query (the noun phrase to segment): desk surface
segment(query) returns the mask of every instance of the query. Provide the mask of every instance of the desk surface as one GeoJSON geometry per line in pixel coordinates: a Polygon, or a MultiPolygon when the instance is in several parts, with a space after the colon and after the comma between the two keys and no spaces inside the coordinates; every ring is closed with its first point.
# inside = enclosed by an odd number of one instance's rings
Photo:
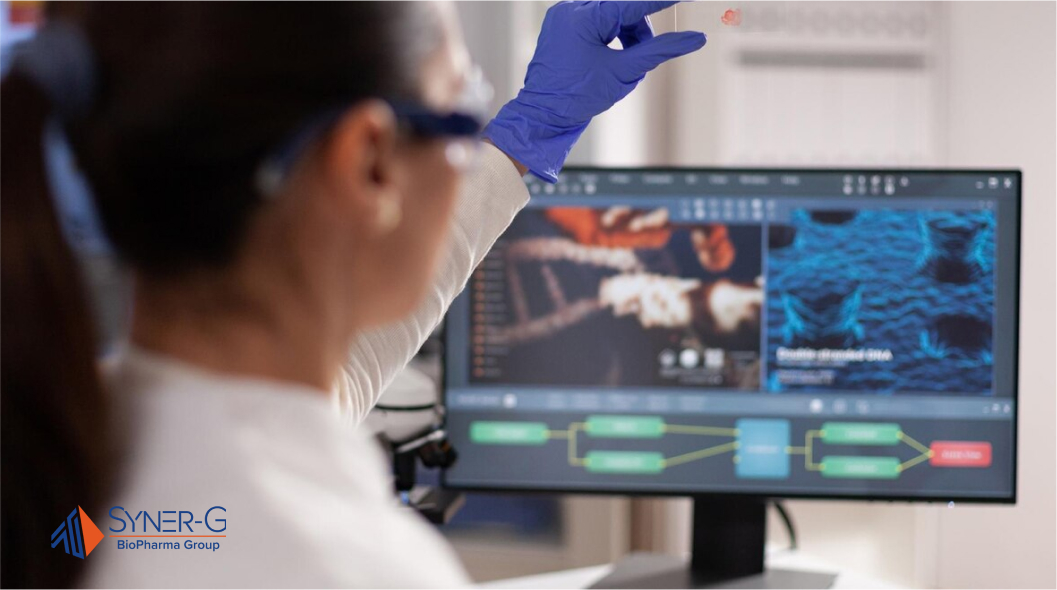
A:
{"type": "MultiPolygon", "coordinates": [[[[612,571],[612,564],[601,565],[560,571],[523,577],[506,579],[480,584],[479,588],[510,589],[567,589],[586,588],[612,571]]],[[[767,566],[786,569],[839,572],[833,587],[837,589],[844,588],[879,589],[901,588],[901,586],[878,579],[842,569],[826,562],[795,551],[777,551],[768,554],[767,566]]]]}

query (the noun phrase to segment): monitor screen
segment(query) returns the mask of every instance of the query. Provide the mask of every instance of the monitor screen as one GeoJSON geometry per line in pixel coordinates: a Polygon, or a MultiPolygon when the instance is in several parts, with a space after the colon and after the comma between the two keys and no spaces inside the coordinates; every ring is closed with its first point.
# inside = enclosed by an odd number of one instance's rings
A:
{"type": "Polygon", "coordinates": [[[451,309],[446,322],[445,391],[447,430],[460,458],[444,477],[446,485],[457,488],[694,495],[711,493],[893,499],[1011,501],[1015,498],[1015,467],[1020,200],[1019,171],[592,169],[565,170],[556,186],[527,178],[531,200],[477,269],[451,309]]]}

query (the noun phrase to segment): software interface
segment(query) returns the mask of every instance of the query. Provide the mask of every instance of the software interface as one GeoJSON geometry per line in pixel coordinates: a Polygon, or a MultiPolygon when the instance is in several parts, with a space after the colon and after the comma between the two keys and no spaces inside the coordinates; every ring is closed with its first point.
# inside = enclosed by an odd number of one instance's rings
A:
{"type": "Polygon", "coordinates": [[[445,478],[449,485],[464,487],[681,493],[710,492],[889,497],[1008,499],[1013,495],[1020,176],[1015,172],[788,172],[578,169],[564,172],[556,186],[528,178],[531,201],[477,269],[447,318],[446,377],[447,429],[461,457],[445,478]]]}

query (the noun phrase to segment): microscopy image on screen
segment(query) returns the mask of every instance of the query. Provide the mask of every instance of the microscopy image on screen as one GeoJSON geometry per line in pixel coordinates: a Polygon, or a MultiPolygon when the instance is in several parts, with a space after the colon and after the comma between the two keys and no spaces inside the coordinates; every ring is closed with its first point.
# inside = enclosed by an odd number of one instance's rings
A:
{"type": "Polygon", "coordinates": [[[637,209],[615,206],[602,209],[565,206],[523,211],[476,272],[470,284],[472,346],[470,380],[475,383],[623,386],[686,385],[750,389],[759,389],[760,319],[764,296],[761,277],[762,236],[760,226],[671,222],[667,209],[637,209]]]}
{"type": "Polygon", "coordinates": [[[992,211],[806,210],[796,210],[789,223],[769,226],[767,261],[767,388],[772,391],[875,391],[881,393],[932,393],[991,394],[993,381],[992,340],[994,305],[994,216],[992,211]]]}

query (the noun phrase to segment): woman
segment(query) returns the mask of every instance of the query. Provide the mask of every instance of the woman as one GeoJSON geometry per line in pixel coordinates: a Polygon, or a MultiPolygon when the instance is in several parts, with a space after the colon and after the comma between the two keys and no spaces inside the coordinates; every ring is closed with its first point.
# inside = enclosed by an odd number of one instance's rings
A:
{"type": "Polygon", "coordinates": [[[3,477],[3,584],[7,586],[455,586],[468,582],[451,550],[434,530],[392,501],[384,464],[372,443],[355,426],[442,316],[478,261],[528,198],[520,177],[528,170],[551,181],[589,120],[628,93],[652,67],[704,45],[701,33],[653,35],[645,16],[672,2],[560,4],[549,11],[523,91],[488,126],[476,166],[466,176],[476,125],[464,110],[468,61],[450,6],[418,3],[284,3],[60,4],[3,84],[3,477]],[[40,136],[48,120],[60,120],[90,186],[111,242],[135,274],[135,298],[129,347],[97,379],[90,327],[70,253],[62,244],[44,178],[40,136]],[[208,539],[218,550],[187,549],[179,537],[180,549],[119,549],[118,538],[104,539],[89,561],[76,560],[41,542],[78,505],[110,536],[150,534],[160,511],[181,511],[178,533],[226,535],[208,539]],[[605,47],[618,36],[624,51],[605,47]]]}

